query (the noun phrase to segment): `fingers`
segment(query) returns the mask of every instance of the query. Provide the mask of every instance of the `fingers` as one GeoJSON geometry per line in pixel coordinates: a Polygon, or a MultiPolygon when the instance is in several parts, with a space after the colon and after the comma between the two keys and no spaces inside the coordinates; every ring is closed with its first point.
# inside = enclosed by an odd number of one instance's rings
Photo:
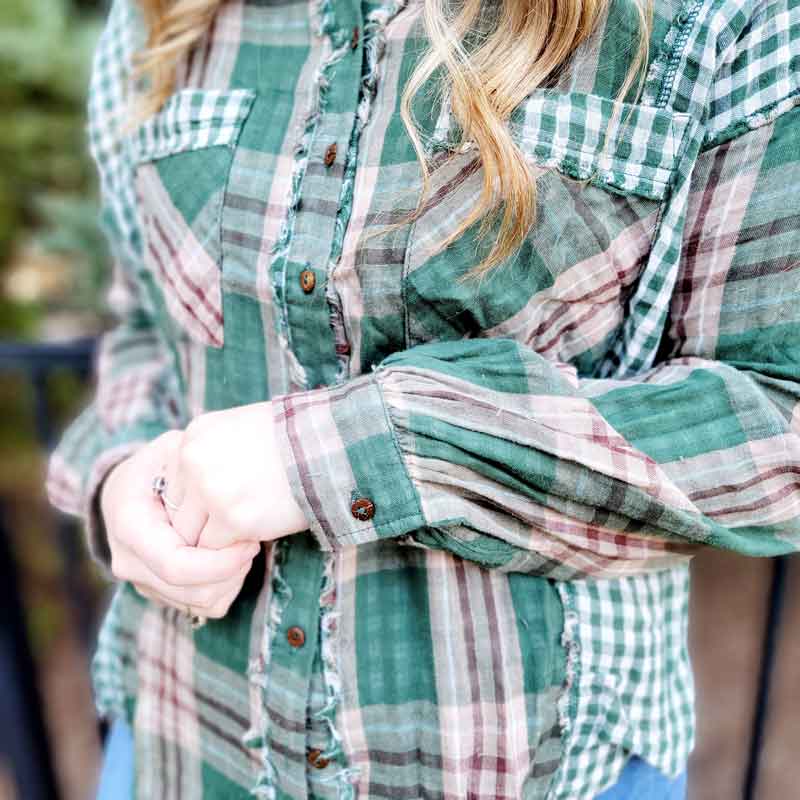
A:
{"type": "Polygon", "coordinates": [[[230,526],[225,524],[217,518],[209,517],[201,531],[197,541],[198,545],[204,548],[215,550],[220,550],[230,546],[237,541],[242,541],[235,539],[236,535],[232,530],[230,526]]]}
{"type": "Polygon", "coordinates": [[[165,584],[152,575],[143,577],[139,580],[130,581],[141,595],[160,604],[175,608],[181,611],[207,617],[217,618],[223,616],[241,589],[250,567],[249,563],[238,574],[228,581],[199,587],[176,587],[165,584]]]}
{"type": "Polygon", "coordinates": [[[205,505],[191,495],[191,487],[182,485],[178,468],[182,431],[172,430],[161,435],[139,454],[131,479],[120,484],[120,493],[114,505],[113,524],[108,526],[112,573],[119,579],[131,582],[142,595],[162,604],[207,617],[222,617],[239,592],[260,546],[259,542],[247,541],[233,542],[230,535],[223,541],[222,532],[214,535],[215,549],[194,546],[201,531],[206,527],[208,516],[197,511],[205,505]],[[152,476],[163,474],[168,480],[167,499],[179,505],[179,509],[170,508],[151,492],[152,476]]]}
{"type": "Polygon", "coordinates": [[[218,581],[203,583],[170,583],[153,570],[133,553],[126,552],[123,545],[120,549],[120,555],[123,559],[117,577],[135,584],[140,583],[149,587],[154,591],[165,597],[169,597],[180,603],[194,603],[205,604],[208,593],[218,594],[221,587],[246,575],[252,565],[252,559],[245,560],[236,572],[218,581]]]}
{"type": "Polygon", "coordinates": [[[189,485],[183,493],[179,509],[171,511],[170,516],[173,529],[176,531],[185,544],[195,547],[199,542],[201,533],[208,520],[208,515],[205,506],[194,485],[189,485]]]}
{"type": "Polygon", "coordinates": [[[230,590],[209,607],[197,609],[192,607],[190,612],[210,618],[221,618],[225,616],[241,590],[244,580],[238,584],[233,585],[230,590]]]}
{"type": "Polygon", "coordinates": [[[173,586],[190,586],[222,582],[235,576],[243,566],[251,561],[260,549],[258,543],[246,541],[236,543],[222,549],[214,550],[186,545],[169,523],[164,509],[153,503],[151,508],[139,521],[146,534],[126,543],[129,549],[162,581],[173,586]]]}
{"type": "Polygon", "coordinates": [[[250,542],[240,542],[221,550],[212,550],[185,545],[169,527],[168,530],[172,533],[170,542],[165,535],[163,540],[151,541],[140,550],[140,556],[150,567],[153,572],[166,583],[176,586],[191,586],[222,582],[235,576],[244,565],[252,561],[259,549],[257,544],[250,542]]]}
{"type": "Polygon", "coordinates": [[[173,527],[187,545],[196,545],[201,531],[206,522],[208,515],[205,509],[206,505],[194,484],[186,484],[184,472],[181,468],[181,449],[184,441],[183,437],[175,437],[165,442],[164,447],[165,465],[163,469],[167,484],[164,501],[167,517],[173,527]]]}

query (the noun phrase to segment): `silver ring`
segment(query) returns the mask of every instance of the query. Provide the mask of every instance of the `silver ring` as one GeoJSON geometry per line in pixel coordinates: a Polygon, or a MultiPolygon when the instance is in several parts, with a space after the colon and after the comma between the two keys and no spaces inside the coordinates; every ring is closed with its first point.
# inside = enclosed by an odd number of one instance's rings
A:
{"type": "Polygon", "coordinates": [[[175,510],[179,509],[179,504],[176,504],[169,500],[166,494],[167,481],[165,476],[159,474],[154,477],[152,483],[152,489],[155,496],[159,497],[164,504],[169,508],[175,510]]]}
{"type": "Polygon", "coordinates": [[[203,626],[208,621],[205,617],[195,614],[191,611],[191,607],[187,605],[184,611],[185,615],[188,619],[192,629],[196,630],[203,626]]]}

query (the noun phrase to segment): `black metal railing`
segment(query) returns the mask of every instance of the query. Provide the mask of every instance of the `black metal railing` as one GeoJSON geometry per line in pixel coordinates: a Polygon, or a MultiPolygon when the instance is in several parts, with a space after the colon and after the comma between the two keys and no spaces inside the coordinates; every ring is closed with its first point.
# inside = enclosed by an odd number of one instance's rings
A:
{"type": "MultiPolygon", "coordinates": [[[[60,794],[55,777],[51,747],[47,736],[36,670],[28,635],[18,571],[11,545],[8,513],[0,497],[0,667],[0,751],[10,766],[17,796],[26,800],[57,800],[60,794]]],[[[37,344],[0,341],[0,379],[13,375],[25,378],[33,390],[33,408],[36,436],[44,452],[51,452],[56,433],[49,402],[48,383],[51,375],[60,370],[68,370],[86,382],[89,378],[95,342],[91,337],[61,344],[37,344]]],[[[53,512],[53,529],[63,565],[62,580],[76,628],[86,646],[89,641],[93,606],[82,568],[85,554],[75,520],[53,512]]]]}

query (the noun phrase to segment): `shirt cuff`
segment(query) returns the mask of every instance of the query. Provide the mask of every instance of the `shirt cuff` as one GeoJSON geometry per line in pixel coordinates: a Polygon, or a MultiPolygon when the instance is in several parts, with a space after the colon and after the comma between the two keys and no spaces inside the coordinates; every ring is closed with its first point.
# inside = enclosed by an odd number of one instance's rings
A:
{"type": "Polygon", "coordinates": [[[305,513],[311,530],[323,551],[334,551],[348,545],[357,545],[407,533],[426,524],[418,494],[403,461],[395,430],[374,374],[367,374],[338,385],[276,396],[272,402],[277,444],[295,500],[305,513]]]}

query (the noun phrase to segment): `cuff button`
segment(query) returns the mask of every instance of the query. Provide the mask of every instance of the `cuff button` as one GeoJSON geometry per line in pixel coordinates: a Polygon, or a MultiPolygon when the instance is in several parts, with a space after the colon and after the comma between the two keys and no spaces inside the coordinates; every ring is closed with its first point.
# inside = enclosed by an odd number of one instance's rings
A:
{"type": "Polygon", "coordinates": [[[372,518],[375,512],[375,506],[372,500],[366,497],[362,497],[355,500],[351,505],[351,512],[352,516],[361,521],[366,521],[372,518]]]}

